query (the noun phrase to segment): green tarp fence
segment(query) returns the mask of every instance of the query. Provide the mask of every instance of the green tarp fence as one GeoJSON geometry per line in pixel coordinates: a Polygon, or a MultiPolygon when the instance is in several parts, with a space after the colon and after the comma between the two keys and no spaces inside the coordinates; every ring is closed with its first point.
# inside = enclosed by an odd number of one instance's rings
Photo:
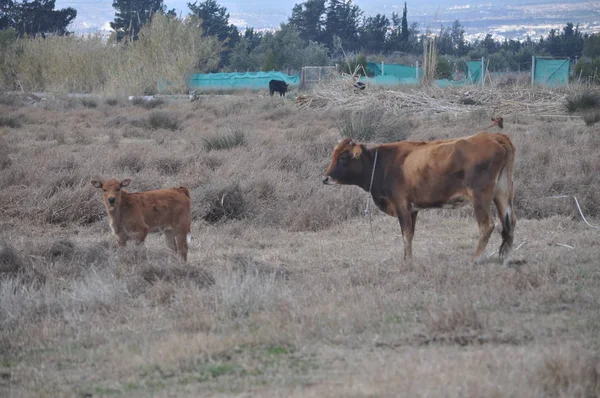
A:
{"type": "Polygon", "coordinates": [[[568,84],[570,72],[570,58],[562,59],[549,59],[533,57],[533,84],[551,86],[559,86],[568,84]]]}
{"type": "Polygon", "coordinates": [[[482,60],[478,60],[474,61],[466,61],[465,82],[467,84],[472,84],[481,83],[483,75],[482,64],[482,60]]]}
{"type": "Polygon", "coordinates": [[[366,71],[371,76],[370,81],[375,84],[386,85],[411,84],[419,84],[419,80],[417,76],[417,70],[419,78],[422,74],[421,69],[416,67],[397,64],[383,64],[383,70],[382,65],[374,62],[367,62],[366,71]]]}
{"type": "Polygon", "coordinates": [[[190,76],[187,81],[188,88],[192,90],[269,90],[269,81],[273,79],[284,81],[292,86],[300,84],[300,75],[295,75],[291,76],[281,72],[272,71],[270,72],[256,72],[234,73],[222,73],[194,74],[190,76]]]}

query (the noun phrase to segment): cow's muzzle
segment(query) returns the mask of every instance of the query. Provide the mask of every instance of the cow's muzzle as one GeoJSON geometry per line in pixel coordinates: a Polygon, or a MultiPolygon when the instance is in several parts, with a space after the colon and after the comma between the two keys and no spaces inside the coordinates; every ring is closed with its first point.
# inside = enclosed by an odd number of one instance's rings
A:
{"type": "Polygon", "coordinates": [[[110,197],[109,199],[108,197],[108,202],[110,205],[114,205],[116,201],[116,198],[114,197],[110,197]]]}
{"type": "Polygon", "coordinates": [[[334,180],[328,176],[323,176],[321,179],[323,184],[328,185],[332,185],[336,183],[335,180],[334,180]]]}

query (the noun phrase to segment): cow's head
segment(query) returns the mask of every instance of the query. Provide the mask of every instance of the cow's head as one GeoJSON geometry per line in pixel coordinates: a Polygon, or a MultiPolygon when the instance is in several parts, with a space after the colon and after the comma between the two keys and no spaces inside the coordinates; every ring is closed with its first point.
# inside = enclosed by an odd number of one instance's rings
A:
{"type": "Polygon", "coordinates": [[[131,179],[126,179],[120,182],[115,179],[109,179],[102,181],[96,180],[92,180],[91,184],[95,187],[103,190],[103,197],[105,205],[108,209],[116,208],[120,205],[121,201],[121,188],[127,186],[131,183],[131,179]]]}
{"type": "Polygon", "coordinates": [[[364,165],[362,157],[367,148],[364,145],[355,143],[351,138],[346,138],[338,143],[333,152],[332,160],[325,174],[322,178],[322,182],[329,185],[336,184],[349,184],[362,186],[364,182],[364,172],[363,167],[364,165]]]}

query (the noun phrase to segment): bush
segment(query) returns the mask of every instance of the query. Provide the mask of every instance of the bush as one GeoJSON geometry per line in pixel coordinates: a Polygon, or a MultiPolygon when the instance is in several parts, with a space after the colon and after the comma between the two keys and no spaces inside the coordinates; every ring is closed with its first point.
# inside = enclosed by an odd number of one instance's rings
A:
{"type": "Polygon", "coordinates": [[[337,123],[341,136],[351,138],[357,141],[386,143],[384,142],[392,142],[406,139],[408,135],[408,125],[402,122],[402,120],[380,108],[366,108],[361,110],[346,112],[341,116],[341,120],[337,123]]]}
{"type": "Polygon", "coordinates": [[[566,109],[569,113],[573,113],[579,111],[583,111],[591,109],[600,107],[600,95],[598,92],[591,90],[587,90],[582,92],[572,93],[567,96],[565,104],[566,109]]]}
{"type": "Polygon", "coordinates": [[[231,219],[241,219],[247,214],[248,208],[245,196],[239,184],[234,183],[226,186],[210,186],[207,188],[194,190],[192,197],[195,197],[192,213],[193,219],[201,218],[210,223],[214,223],[231,219]]]}
{"type": "Polygon", "coordinates": [[[109,98],[105,99],[105,104],[111,106],[115,106],[119,103],[118,99],[114,98],[109,98]]]}
{"type": "Polygon", "coordinates": [[[14,116],[0,116],[0,127],[19,128],[22,126],[21,122],[19,118],[14,116]]]}
{"type": "Polygon", "coordinates": [[[596,109],[592,110],[589,110],[583,113],[583,119],[585,123],[587,126],[591,126],[599,122],[600,122],[600,109],[596,109]]]}
{"type": "Polygon", "coordinates": [[[220,150],[229,149],[246,144],[245,135],[243,131],[239,130],[233,130],[228,133],[222,134],[218,134],[204,138],[202,138],[202,145],[204,149],[208,152],[212,150],[220,150]]]}
{"type": "Polygon", "coordinates": [[[81,101],[82,105],[87,108],[93,108],[91,109],[97,108],[98,104],[96,100],[91,98],[82,98],[81,101]]]}
{"type": "Polygon", "coordinates": [[[150,129],[156,130],[157,129],[167,129],[173,131],[178,130],[180,123],[176,116],[165,111],[153,111],[149,116],[146,122],[146,126],[150,129]]]}

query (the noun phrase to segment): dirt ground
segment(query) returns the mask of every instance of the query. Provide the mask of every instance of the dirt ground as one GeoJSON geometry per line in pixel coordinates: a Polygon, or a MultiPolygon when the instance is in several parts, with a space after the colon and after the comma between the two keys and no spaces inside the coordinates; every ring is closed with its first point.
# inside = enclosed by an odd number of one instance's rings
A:
{"type": "MultiPolygon", "coordinates": [[[[499,222],[487,248],[489,260],[478,267],[470,262],[479,234],[470,209],[420,211],[413,248],[415,264],[402,263],[402,242],[398,221],[375,210],[371,225],[363,213],[368,196],[357,187],[327,187],[319,182],[335,143],[348,128],[348,114],[340,110],[298,109],[291,98],[258,98],[247,95],[135,106],[125,100],[65,99],[30,105],[5,100],[0,109],[0,397],[182,397],[186,396],[329,397],[600,397],[600,231],[586,226],[570,198],[549,199],[559,194],[576,195],[590,224],[599,225],[600,133],[576,118],[551,118],[533,115],[505,115],[505,130],[518,148],[515,169],[517,221],[513,267],[505,268],[495,254],[501,242],[499,222]],[[99,194],[88,181],[99,177],[132,178],[131,191],[185,185],[191,190],[194,216],[188,264],[182,264],[166,248],[160,235],[150,235],[144,247],[117,251],[99,194]]],[[[463,136],[483,129],[492,115],[488,108],[475,108],[468,118],[445,115],[385,117],[397,124],[399,138],[425,139],[463,136]]]]}

